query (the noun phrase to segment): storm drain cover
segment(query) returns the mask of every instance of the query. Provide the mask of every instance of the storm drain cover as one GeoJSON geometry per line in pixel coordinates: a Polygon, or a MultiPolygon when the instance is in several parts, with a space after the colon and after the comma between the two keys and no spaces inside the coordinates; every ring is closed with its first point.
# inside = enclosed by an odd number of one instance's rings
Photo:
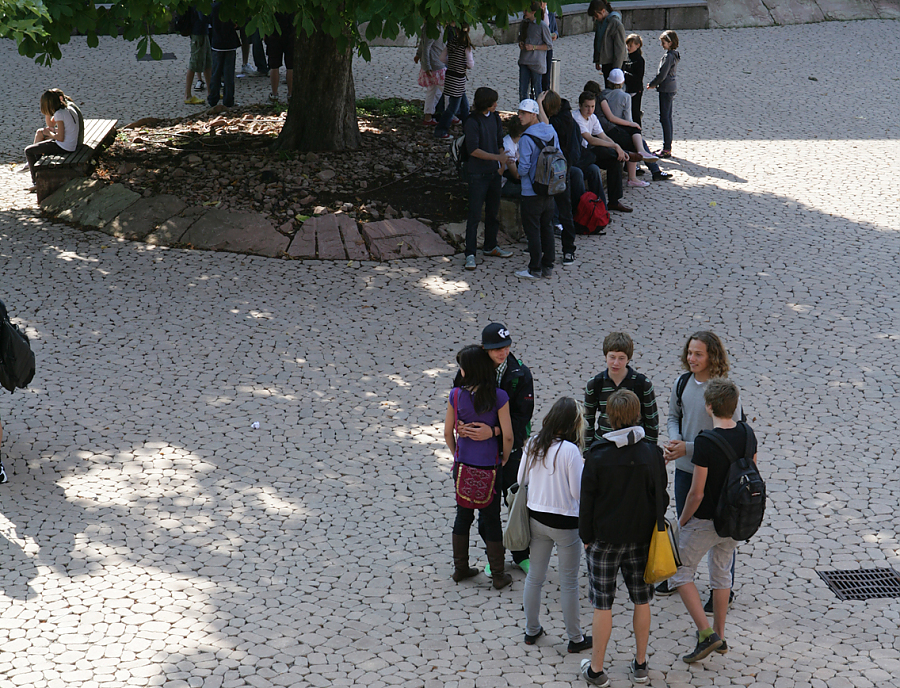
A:
{"type": "Polygon", "coordinates": [[[816,571],[840,600],[862,600],[900,597],[900,575],[895,570],[887,568],[877,568],[873,569],[861,569],[846,571],[816,571]]]}

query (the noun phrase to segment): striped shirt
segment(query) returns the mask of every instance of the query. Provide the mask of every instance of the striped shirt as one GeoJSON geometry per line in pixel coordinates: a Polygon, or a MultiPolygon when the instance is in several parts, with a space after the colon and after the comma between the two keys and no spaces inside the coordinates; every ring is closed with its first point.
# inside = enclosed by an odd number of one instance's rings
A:
{"type": "Polygon", "coordinates": [[[658,440],[658,412],[653,385],[645,375],[636,372],[628,365],[626,376],[618,387],[610,378],[606,370],[588,381],[585,391],[584,414],[588,429],[588,438],[599,439],[605,434],[613,431],[606,412],[606,404],[611,394],[620,389],[628,389],[636,394],[641,403],[641,425],[644,429],[646,439],[655,445],[658,440]]]}
{"type": "Polygon", "coordinates": [[[449,97],[461,97],[465,92],[467,61],[466,50],[465,46],[454,41],[449,41],[447,45],[448,60],[443,92],[449,97]]]}

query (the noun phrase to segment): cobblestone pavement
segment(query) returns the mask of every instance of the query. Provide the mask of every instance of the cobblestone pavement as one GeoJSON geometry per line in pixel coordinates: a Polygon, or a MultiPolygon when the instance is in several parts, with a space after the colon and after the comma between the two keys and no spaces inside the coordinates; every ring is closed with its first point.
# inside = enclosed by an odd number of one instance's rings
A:
{"type": "MultiPolygon", "coordinates": [[[[900,599],[842,603],[820,582],[816,569],[900,566],[897,511],[898,376],[900,208],[894,162],[900,155],[895,100],[897,22],[855,22],[768,29],[684,32],[675,113],[675,181],[626,194],[636,212],[615,218],[608,237],[579,240],[578,263],[544,282],[523,284],[511,276],[524,260],[485,260],[474,273],[464,273],[458,257],[380,264],[301,262],[156,248],[38,220],[22,174],[1,173],[0,294],[33,339],[39,372],[30,390],[0,397],[9,484],[0,487],[0,686],[68,686],[387,686],[477,688],[580,685],[577,655],[566,655],[554,560],[545,589],[544,639],[528,649],[522,642],[521,572],[510,589],[493,591],[484,575],[457,586],[450,580],[451,460],[442,442],[441,424],[454,353],[492,319],[505,321],[536,380],[538,421],[561,394],[579,395],[584,381],[601,366],[600,337],[614,328],[630,331],[638,344],[634,365],[656,382],[663,413],[685,334],[708,326],[724,336],[760,443],[760,463],[771,493],[766,525],[740,552],[735,604],[728,617],[729,653],[689,666],[678,658],[694,641],[690,620],[676,597],[653,602],[651,686],[757,686],[834,688],[896,685],[900,671],[900,599]]],[[[178,64],[134,64],[130,48],[106,41],[97,53],[67,46],[77,58],[45,73],[4,44],[3,123],[10,160],[37,120],[37,98],[42,87],[59,84],[120,118],[181,113],[178,64]]],[[[415,93],[409,50],[375,50],[376,64],[357,67],[359,94],[415,93]],[[406,75],[399,85],[381,77],[396,65],[406,75]]],[[[615,687],[628,685],[630,606],[620,588],[607,669],[615,687]]],[[[513,53],[505,46],[477,51],[476,86],[488,72],[503,76],[503,106],[512,103],[513,53]]],[[[559,40],[559,53],[577,72],[564,82],[564,96],[589,75],[590,36],[559,40]]],[[[645,105],[649,138],[659,136],[653,97],[645,105]]],[[[582,580],[584,624],[591,614],[582,580]]]]}

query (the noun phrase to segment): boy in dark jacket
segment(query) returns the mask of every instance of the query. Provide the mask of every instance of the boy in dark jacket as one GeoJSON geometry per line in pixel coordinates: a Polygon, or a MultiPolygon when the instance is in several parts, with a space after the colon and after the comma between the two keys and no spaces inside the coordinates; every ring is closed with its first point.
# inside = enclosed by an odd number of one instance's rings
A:
{"type": "Polygon", "coordinates": [[[586,458],[580,495],[579,534],[585,545],[590,582],[589,595],[594,608],[592,657],[581,662],[581,673],[589,684],[603,687],[609,685],[609,680],[603,669],[606,646],[601,639],[610,637],[612,625],[611,609],[615,593],[617,572],[621,569],[634,608],[633,627],[636,643],[636,655],[630,666],[631,678],[637,683],[648,682],[647,651],[651,618],[649,603],[653,596],[653,586],[644,582],[643,574],[647,564],[649,545],[658,514],[668,505],[665,465],[660,447],[642,440],[645,432],[641,426],[641,402],[631,390],[619,389],[608,398],[606,409],[613,430],[594,443],[586,458]]]}
{"type": "Polygon", "coordinates": [[[209,88],[208,104],[215,107],[219,100],[220,90],[223,90],[222,100],[226,107],[234,106],[236,50],[242,46],[236,25],[232,22],[225,22],[220,19],[220,10],[223,2],[214,2],[212,6],[210,40],[212,52],[212,62],[213,66],[209,88]]]}
{"type": "MultiPolygon", "coordinates": [[[[500,487],[505,498],[507,490],[517,482],[517,476],[523,448],[531,429],[531,420],[534,408],[534,390],[533,379],[529,369],[511,353],[512,340],[508,329],[501,323],[491,323],[482,331],[482,348],[486,350],[497,370],[499,388],[506,392],[509,398],[509,408],[513,433],[513,447],[499,477],[500,487]]],[[[460,424],[458,431],[460,436],[482,441],[495,437],[502,442],[502,434],[499,426],[490,427],[482,423],[460,424]]],[[[527,574],[529,569],[529,549],[512,552],[514,562],[527,574]]],[[[462,377],[458,371],[453,386],[462,386],[462,377]]],[[[485,573],[490,576],[489,566],[485,573]]],[[[469,545],[465,542],[466,552],[469,545]]],[[[457,544],[454,540],[454,549],[457,544]]]]}

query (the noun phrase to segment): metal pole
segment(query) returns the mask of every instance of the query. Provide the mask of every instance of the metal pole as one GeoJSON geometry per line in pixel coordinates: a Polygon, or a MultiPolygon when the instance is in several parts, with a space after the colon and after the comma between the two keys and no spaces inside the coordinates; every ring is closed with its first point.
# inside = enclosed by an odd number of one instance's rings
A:
{"type": "Polygon", "coordinates": [[[556,58],[552,58],[550,65],[550,75],[549,79],[550,83],[550,90],[552,90],[558,94],[560,93],[560,60],[556,58]]]}

